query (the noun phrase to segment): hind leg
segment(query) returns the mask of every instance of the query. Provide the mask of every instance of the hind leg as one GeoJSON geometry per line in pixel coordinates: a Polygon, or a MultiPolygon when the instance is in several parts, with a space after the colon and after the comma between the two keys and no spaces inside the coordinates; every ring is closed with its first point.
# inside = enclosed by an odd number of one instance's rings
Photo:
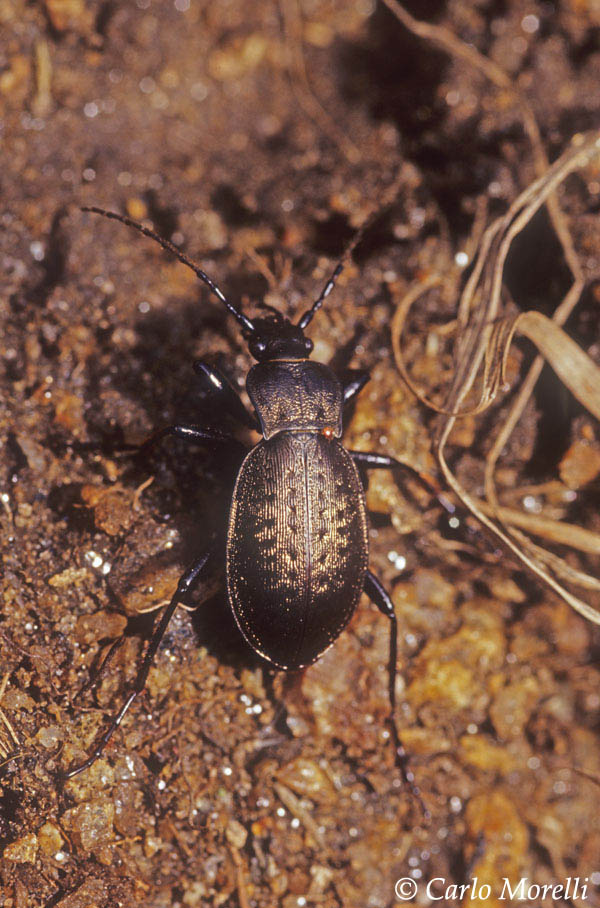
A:
{"type": "Polygon", "coordinates": [[[369,598],[390,621],[389,678],[390,724],[393,738],[396,761],[404,783],[418,802],[425,818],[430,819],[430,813],[425,805],[409,764],[408,756],[400,738],[395,720],[396,700],[395,692],[397,653],[397,622],[392,601],[383,586],[371,571],[368,571],[365,579],[364,590],[369,598]]]}

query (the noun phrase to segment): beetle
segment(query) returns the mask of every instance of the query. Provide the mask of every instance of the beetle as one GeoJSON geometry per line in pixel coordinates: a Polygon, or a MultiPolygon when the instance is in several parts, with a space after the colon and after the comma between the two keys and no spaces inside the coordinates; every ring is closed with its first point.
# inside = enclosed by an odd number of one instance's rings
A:
{"type": "MultiPolygon", "coordinates": [[[[369,379],[369,372],[354,370],[344,383],[327,365],[309,359],[314,345],[304,332],[331,292],[349,254],[364,231],[363,226],[315,300],[295,324],[275,309],[267,316],[250,319],[228,299],[210,277],[172,243],[129,217],[93,206],[81,209],[118,221],[154,240],[195,272],[239,324],[256,363],[247,374],[246,387],[254,412],[250,413],[225,375],[203,361],[193,366],[207,382],[223,409],[244,426],[260,431],[263,439],[247,452],[238,473],[232,497],[226,540],[226,583],[228,600],[238,627],[248,644],[264,659],[281,670],[299,670],[316,661],[335,641],[353,616],[363,591],[389,621],[389,719],[397,766],[406,785],[418,801],[424,814],[428,816],[395,723],[395,689],[397,650],[397,621],[390,596],[368,566],[368,525],[365,496],[358,468],[404,468],[409,466],[387,455],[347,449],[341,443],[344,412],[369,379]]],[[[214,552],[208,550],[186,570],[153,633],[133,687],[87,759],[64,774],[68,780],[92,765],[121,723],[129,707],[144,688],[150,668],[175,609],[201,577],[214,552]]],[[[159,430],[139,448],[142,452],[167,435],[202,444],[225,445],[240,444],[232,435],[196,426],[176,424],[159,430]]]]}

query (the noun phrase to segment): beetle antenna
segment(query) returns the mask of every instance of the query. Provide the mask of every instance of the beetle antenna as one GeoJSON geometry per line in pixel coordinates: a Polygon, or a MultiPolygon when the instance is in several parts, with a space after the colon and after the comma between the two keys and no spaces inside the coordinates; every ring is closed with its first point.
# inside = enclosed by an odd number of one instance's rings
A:
{"type": "Polygon", "coordinates": [[[359,228],[352,240],[346,248],[342,256],[322,290],[319,296],[310,309],[305,312],[297,324],[303,331],[308,325],[316,313],[321,307],[326,299],[334,288],[338,277],[342,272],[353,251],[360,242],[366,232],[377,218],[381,215],[382,209],[378,208],[368,216],[359,228]]]}
{"type": "Polygon", "coordinates": [[[81,211],[95,213],[120,222],[135,229],[156,242],[166,250],[175,255],[178,260],[193,270],[197,277],[207,285],[213,293],[226,307],[246,332],[255,333],[255,328],[253,323],[227,299],[219,288],[206,273],[172,243],[148,228],[126,216],[94,206],[82,206],[81,211]]]}
{"type": "Polygon", "coordinates": [[[354,250],[361,241],[366,233],[377,219],[395,202],[404,177],[403,171],[401,171],[386,192],[383,203],[374,210],[365,219],[346,248],[319,296],[310,309],[303,314],[298,323],[298,327],[304,330],[334,288],[337,280],[354,250]]]}
{"type": "Polygon", "coordinates": [[[310,309],[305,312],[298,323],[298,327],[304,331],[316,313],[321,307],[324,301],[334,288],[337,278],[342,273],[346,261],[340,260],[329,279],[325,285],[319,296],[310,309]]]}

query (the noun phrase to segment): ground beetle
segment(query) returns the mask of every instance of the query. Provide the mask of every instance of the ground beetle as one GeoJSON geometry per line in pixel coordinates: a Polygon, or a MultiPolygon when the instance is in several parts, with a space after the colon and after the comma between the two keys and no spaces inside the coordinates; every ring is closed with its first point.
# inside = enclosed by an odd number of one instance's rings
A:
{"type": "MultiPolygon", "coordinates": [[[[427,816],[394,721],[397,648],[397,622],[390,596],[368,567],[368,530],[365,496],[357,468],[394,468],[407,466],[389,456],[345,449],[341,443],[344,410],[370,378],[367,372],[355,371],[344,384],[328,366],[309,360],[314,344],[303,333],[333,288],[346,260],[340,260],[318,298],[295,325],[278,312],[251,320],[227,299],[209,276],[171,243],[130,218],[94,207],[81,209],[116,219],[156,241],[194,271],[239,323],[256,363],[247,375],[246,388],[255,412],[250,415],[234,388],[222,374],[202,361],[194,367],[208,381],[224,409],[241,423],[262,433],[263,439],[247,453],[237,476],[228,524],[226,551],[227,596],[239,629],[252,648],[266,660],[284,671],[304,668],[319,658],[334,642],[353,616],[363,590],[390,622],[389,696],[391,709],[390,722],[397,766],[427,816]]],[[[182,575],[175,594],[154,631],[133,688],[88,759],[64,774],[69,779],[88,767],[98,758],[137,695],[143,690],[153,660],[176,606],[200,577],[211,556],[207,551],[182,575]]],[[[190,425],[170,425],[153,435],[141,449],[171,434],[192,442],[222,445],[240,444],[232,436],[190,425]]],[[[358,243],[358,235],[347,253],[358,243]]]]}

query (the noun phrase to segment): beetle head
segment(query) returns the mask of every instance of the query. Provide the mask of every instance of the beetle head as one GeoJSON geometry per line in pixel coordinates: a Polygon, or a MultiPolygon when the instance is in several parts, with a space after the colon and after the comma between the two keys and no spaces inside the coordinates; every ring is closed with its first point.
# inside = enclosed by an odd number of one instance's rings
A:
{"type": "Polygon", "coordinates": [[[244,330],[243,334],[248,341],[250,353],[257,361],[265,361],[279,359],[305,359],[309,357],[313,349],[313,342],[303,334],[303,330],[279,313],[252,320],[253,330],[244,330]]]}

